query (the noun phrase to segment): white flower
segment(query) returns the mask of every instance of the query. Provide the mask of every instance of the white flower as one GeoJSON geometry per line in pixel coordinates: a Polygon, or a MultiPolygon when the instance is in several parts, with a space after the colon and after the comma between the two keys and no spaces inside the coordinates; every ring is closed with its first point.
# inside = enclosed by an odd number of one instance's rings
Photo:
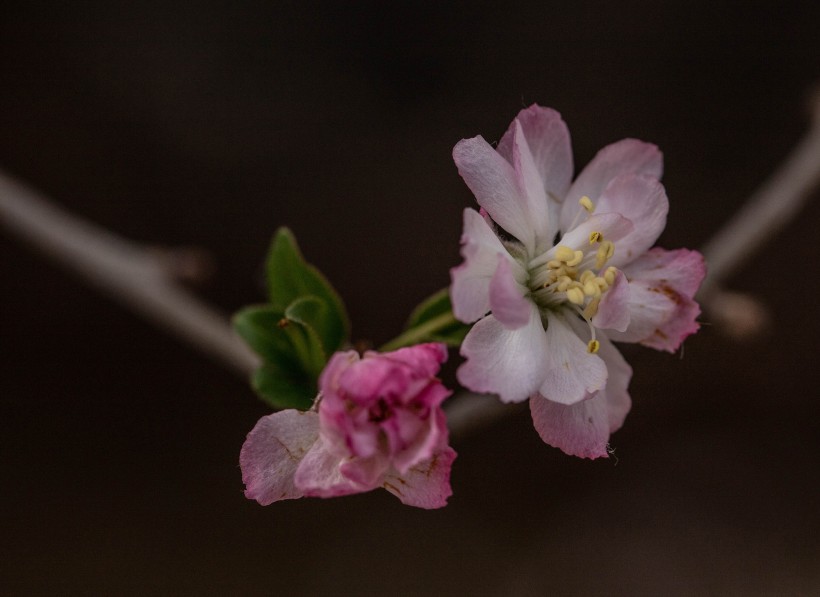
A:
{"type": "Polygon", "coordinates": [[[451,293],[455,317],[467,323],[477,322],[465,339],[460,352],[467,359],[458,372],[460,383],[475,391],[497,393],[505,403],[529,399],[534,423],[543,440],[573,455],[593,458],[605,455],[609,434],[620,427],[631,405],[627,390],[632,370],[607,338],[675,351],[685,337],[697,330],[698,306],[692,299],[706,270],[698,252],[649,250],[665,226],[669,202],[660,181],[663,159],[656,146],[628,138],[603,148],[572,183],[573,164],[568,129],[556,111],[534,105],[520,112],[495,149],[480,136],[458,142],[453,154],[460,173],[482,207],[482,213],[465,209],[462,254],[466,262],[452,270],[451,293]]]}

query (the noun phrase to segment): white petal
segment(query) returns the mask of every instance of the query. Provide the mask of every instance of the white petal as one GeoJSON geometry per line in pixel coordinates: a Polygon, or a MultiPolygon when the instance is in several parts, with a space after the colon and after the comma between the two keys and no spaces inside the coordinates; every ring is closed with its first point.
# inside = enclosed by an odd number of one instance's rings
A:
{"type": "Polygon", "coordinates": [[[618,176],[626,174],[641,174],[660,179],[662,174],[663,162],[662,154],[655,145],[632,139],[624,139],[601,149],[580,174],[567,192],[561,215],[561,230],[565,231],[576,218],[581,209],[578,202],[583,195],[596,202],[608,184],[618,176]]]}
{"type": "Polygon", "coordinates": [[[517,283],[512,273],[512,268],[508,260],[502,255],[498,255],[498,267],[491,280],[489,291],[490,305],[493,314],[507,329],[518,329],[528,323],[532,310],[532,303],[525,296],[528,289],[517,283]]]}
{"type": "MultiPolygon", "coordinates": [[[[599,356],[589,352],[587,346],[570,326],[569,322],[564,316],[548,312],[548,322],[546,330],[547,348],[547,372],[538,392],[550,400],[564,404],[572,404],[582,400],[603,387],[607,378],[606,366],[599,356]]],[[[574,318],[573,314],[568,317],[574,318]]]]}
{"type": "Polygon", "coordinates": [[[532,303],[528,324],[516,330],[507,329],[492,315],[481,320],[471,329],[461,346],[461,354],[468,360],[458,369],[458,378],[461,384],[476,392],[497,393],[503,402],[519,402],[525,400],[539,388],[544,378],[547,347],[547,342],[537,307],[532,303]]]}
{"type": "Polygon", "coordinates": [[[464,209],[464,230],[461,241],[462,245],[461,252],[465,262],[451,270],[452,285],[450,289],[454,315],[461,321],[470,323],[484,316],[490,309],[489,289],[491,280],[498,266],[500,255],[510,262],[511,272],[520,279],[526,279],[526,274],[521,265],[511,257],[484,219],[479,213],[471,209],[464,209]]]}
{"type": "Polygon", "coordinates": [[[489,214],[496,223],[524,244],[529,252],[533,252],[535,241],[535,230],[531,220],[525,191],[521,187],[512,165],[508,162],[479,135],[473,138],[460,141],[453,150],[453,156],[460,174],[474,194],[478,202],[489,214]]]}

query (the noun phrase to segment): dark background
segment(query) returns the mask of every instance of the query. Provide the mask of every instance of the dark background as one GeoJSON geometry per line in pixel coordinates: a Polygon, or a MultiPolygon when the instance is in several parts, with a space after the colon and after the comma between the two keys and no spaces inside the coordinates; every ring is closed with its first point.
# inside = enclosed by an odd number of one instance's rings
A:
{"type": "MultiPolygon", "coordinates": [[[[448,269],[459,262],[460,211],[473,203],[450,158],[455,141],[479,134],[496,141],[519,109],[534,102],[559,109],[570,126],[577,165],[583,165],[604,145],[629,135],[657,143],[664,150],[671,214],[661,245],[702,246],[787,153],[808,125],[807,99],[820,76],[819,2],[686,2],[387,3],[233,2],[11,2],[0,9],[0,167],[35,186],[71,211],[140,243],[201,246],[213,255],[217,271],[198,293],[227,312],[262,299],[261,263],[273,229],[286,223],[295,231],[307,257],[329,276],[348,303],[356,337],[381,342],[393,337],[417,301],[448,283],[448,269]]],[[[2,376],[0,382],[0,591],[4,594],[250,594],[283,595],[808,594],[820,591],[820,553],[817,316],[820,205],[817,201],[731,280],[733,288],[754,293],[770,308],[774,323],[766,334],[741,344],[709,326],[685,344],[685,359],[629,346],[624,351],[634,367],[632,413],[612,441],[617,458],[593,462],[573,459],[541,443],[524,411],[458,443],[451,504],[438,512],[414,511],[383,491],[336,500],[299,500],[262,507],[244,498],[237,457],[245,435],[266,411],[243,380],[121,307],[3,231],[0,242],[2,376]]]]}

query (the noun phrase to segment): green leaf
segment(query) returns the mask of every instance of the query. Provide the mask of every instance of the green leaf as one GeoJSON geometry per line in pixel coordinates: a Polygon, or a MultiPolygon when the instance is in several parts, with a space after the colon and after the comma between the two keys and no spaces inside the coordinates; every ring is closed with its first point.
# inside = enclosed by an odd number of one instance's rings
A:
{"type": "Polygon", "coordinates": [[[321,339],[311,325],[309,314],[317,318],[324,308],[320,300],[313,297],[303,297],[283,312],[271,306],[255,306],[242,309],[233,318],[234,329],[266,363],[273,363],[283,370],[296,373],[308,379],[317,379],[327,360],[321,339]]]}
{"type": "Polygon", "coordinates": [[[425,341],[436,341],[445,343],[458,348],[469,330],[470,326],[460,322],[452,316],[452,306],[449,293],[449,288],[444,288],[427,298],[413,310],[406,326],[407,331],[415,329],[423,332],[425,341]],[[425,328],[429,330],[424,332],[425,328]]]}
{"type": "Polygon", "coordinates": [[[348,338],[350,325],[343,303],[337,293],[323,275],[313,266],[307,263],[302,256],[292,232],[284,227],[278,230],[274,237],[267,259],[266,268],[269,299],[272,306],[284,312],[297,300],[311,295],[325,304],[328,311],[310,324],[320,339],[326,354],[331,354],[341,348],[348,338]]]}
{"type": "Polygon", "coordinates": [[[445,288],[431,296],[414,309],[402,334],[380,347],[380,351],[388,351],[425,342],[441,342],[453,347],[459,347],[471,327],[456,320],[453,314],[448,289],[445,288]]]}
{"type": "Polygon", "coordinates": [[[284,312],[268,305],[246,307],[235,314],[232,321],[234,328],[238,335],[246,341],[250,347],[266,361],[276,362],[287,368],[300,368],[300,360],[294,351],[290,337],[281,326],[286,322],[284,312]]]}
{"type": "Polygon", "coordinates": [[[294,408],[307,411],[312,405],[317,395],[316,385],[308,380],[295,377],[289,372],[272,363],[267,363],[256,370],[252,376],[251,385],[260,398],[273,407],[279,409],[294,408]]]}

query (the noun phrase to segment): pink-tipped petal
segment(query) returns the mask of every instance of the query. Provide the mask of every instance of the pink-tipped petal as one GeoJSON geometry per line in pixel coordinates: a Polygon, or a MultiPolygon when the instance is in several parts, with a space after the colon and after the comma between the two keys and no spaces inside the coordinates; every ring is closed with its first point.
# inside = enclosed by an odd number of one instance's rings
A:
{"type": "Polygon", "coordinates": [[[480,136],[460,141],[453,150],[453,157],[461,175],[481,206],[487,211],[495,222],[520,241],[531,251],[535,244],[535,233],[530,217],[525,191],[521,187],[512,165],[508,162],[480,136]]]}
{"type": "Polygon", "coordinates": [[[450,482],[450,471],[457,453],[451,448],[447,447],[429,460],[418,464],[411,468],[404,474],[395,473],[387,475],[383,483],[383,487],[398,497],[403,504],[426,509],[434,509],[443,507],[452,493],[450,482]]]}
{"type": "Polygon", "coordinates": [[[705,274],[705,263],[700,253],[683,249],[671,252],[656,247],[625,268],[623,273],[631,279],[629,304],[630,324],[625,332],[615,332],[609,333],[613,340],[625,342],[638,342],[649,347],[670,352],[677,350],[684,339],[698,330],[699,326],[696,320],[700,312],[699,306],[692,298],[705,274]]]}
{"type": "Polygon", "coordinates": [[[519,402],[525,400],[539,388],[544,378],[544,367],[549,349],[537,307],[532,303],[529,323],[519,329],[509,330],[492,315],[486,317],[473,326],[461,345],[461,355],[467,359],[457,372],[460,383],[473,391],[498,394],[503,402],[519,402]]]}
{"type": "Polygon", "coordinates": [[[462,245],[461,252],[465,262],[451,270],[452,285],[450,290],[454,316],[465,323],[471,323],[483,317],[490,309],[489,289],[491,280],[498,266],[499,256],[504,256],[509,261],[514,275],[523,280],[527,275],[519,264],[511,258],[495,234],[481,215],[472,209],[464,209],[464,230],[461,241],[462,245]]]}
{"type": "Polygon", "coordinates": [[[316,442],[310,450],[305,455],[294,476],[294,484],[307,496],[327,498],[353,494],[371,490],[377,485],[370,486],[358,484],[343,475],[340,467],[342,460],[336,455],[328,450],[321,440],[316,442]]]}
{"type": "Polygon", "coordinates": [[[623,332],[627,329],[630,322],[630,312],[629,308],[630,294],[630,287],[625,275],[618,269],[612,285],[602,296],[597,312],[591,321],[596,328],[603,329],[611,329],[623,332]]]}
{"type": "Polygon", "coordinates": [[[630,174],[617,177],[606,187],[597,205],[596,213],[617,213],[629,219],[634,225],[633,231],[624,238],[617,241],[614,255],[608,263],[615,266],[620,267],[634,260],[648,250],[655,242],[665,226],[668,210],[668,201],[663,185],[655,178],[647,176],[630,174]]]}
{"type": "Polygon", "coordinates": [[[498,144],[498,152],[506,158],[510,163],[514,163],[514,135],[518,126],[521,129],[544,189],[557,200],[563,199],[569,187],[573,171],[573,162],[570,137],[568,128],[557,111],[534,104],[520,112],[498,144]]]}
{"type": "Polygon", "coordinates": [[[508,259],[503,255],[498,255],[498,265],[490,283],[489,294],[490,307],[494,316],[508,329],[518,329],[528,323],[532,310],[532,303],[524,296],[528,290],[516,282],[508,259]]]}
{"type": "Polygon", "coordinates": [[[655,145],[632,139],[624,139],[602,148],[583,170],[568,190],[561,214],[561,229],[565,231],[576,218],[582,208],[578,203],[580,197],[587,196],[595,203],[610,182],[618,176],[628,174],[639,174],[661,179],[663,163],[662,154],[655,145]]]}
{"type": "MultiPolygon", "coordinates": [[[[523,190],[524,198],[530,224],[535,234],[535,251],[539,252],[551,246],[558,224],[550,215],[549,203],[544,176],[535,161],[520,121],[516,118],[510,126],[502,141],[508,140],[511,144],[509,160],[513,167],[517,177],[519,187],[523,190]]],[[[503,148],[498,151],[504,155],[503,148]]]]}
{"type": "Polygon", "coordinates": [[[319,430],[318,415],[313,412],[303,412],[295,410],[284,410],[261,418],[249,434],[240,452],[240,462],[246,497],[257,500],[261,505],[267,505],[276,501],[301,497],[305,494],[294,482],[294,474],[306,454],[317,441],[319,430]]]}
{"type": "Polygon", "coordinates": [[[530,407],[534,425],[541,438],[548,444],[558,448],[570,455],[591,459],[608,456],[607,448],[610,434],[620,428],[631,406],[631,401],[627,390],[632,372],[630,367],[617,350],[606,338],[600,338],[601,345],[599,353],[606,363],[609,374],[606,387],[589,398],[576,404],[566,405],[555,403],[537,394],[530,399],[530,407]]]}
{"type": "Polygon", "coordinates": [[[607,376],[606,366],[599,356],[588,351],[587,343],[582,340],[563,316],[551,313],[547,313],[548,322],[546,330],[547,356],[543,366],[546,375],[539,389],[541,395],[552,401],[564,404],[573,404],[585,399],[590,394],[602,388],[606,382],[607,376]]]}
{"type": "MultiPolygon", "coordinates": [[[[616,243],[617,252],[617,243],[630,236],[634,230],[634,225],[630,220],[617,213],[602,213],[593,215],[571,230],[566,232],[556,246],[566,246],[575,250],[581,250],[586,253],[590,252],[589,237],[592,232],[599,232],[606,239],[616,243]]],[[[551,250],[538,260],[544,262],[548,259],[554,259],[555,248],[551,250]]]]}

